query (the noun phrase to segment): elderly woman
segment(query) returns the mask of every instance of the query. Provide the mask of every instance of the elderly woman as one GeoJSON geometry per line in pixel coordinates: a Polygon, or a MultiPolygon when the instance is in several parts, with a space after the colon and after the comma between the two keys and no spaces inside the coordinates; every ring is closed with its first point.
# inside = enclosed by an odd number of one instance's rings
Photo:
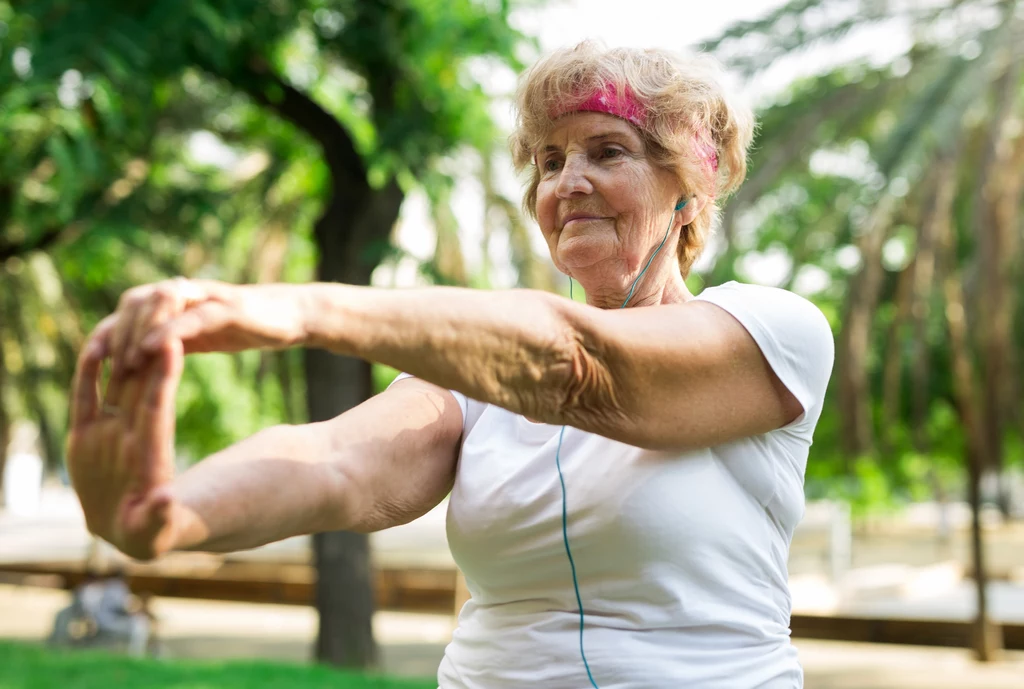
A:
{"type": "Polygon", "coordinates": [[[512,146],[516,166],[530,171],[525,207],[536,218],[556,267],[584,287],[588,304],[530,290],[487,292],[454,288],[387,290],[332,284],[241,286],[181,279],[131,290],[84,348],[76,379],[68,465],[91,530],[132,556],[147,559],[177,549],[228,551],[324,530],[374,531],[411,521],[449,497],[447,529],[450,547],[472,593],[438,672],[441,688],[713,687],[790,689],[802,685],[802,672],[789,638],[788,547],[804,506],[801,481],[834,357],[831,333],[823,314],[807,301],[783,290],[731,283],[691,295],[684,280],[706,241],[718,199],[741,183],[753,127],[751,112],[732,103],[708,59],[584,44],[544,58],[521,81],[512,146]],[[317,346],[407,371],[388,390],[328,422],[268,428],[173,477],[174,398],[185,352],[317,346]],[[111,357],[115,372],[102,402],[96,389],[100,363],[111,357]]]}

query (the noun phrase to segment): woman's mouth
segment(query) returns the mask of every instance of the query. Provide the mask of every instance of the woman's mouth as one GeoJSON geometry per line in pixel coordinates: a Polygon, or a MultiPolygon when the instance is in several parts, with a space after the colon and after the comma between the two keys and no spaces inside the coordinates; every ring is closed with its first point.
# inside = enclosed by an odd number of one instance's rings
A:
{"type": "Polygon", "coordinates": [[[601,220],[605,219],[597,216],[572,216],[566,220],[563,225],[563,229],[570,226],[572,224],[579,224],[601,220]]]}

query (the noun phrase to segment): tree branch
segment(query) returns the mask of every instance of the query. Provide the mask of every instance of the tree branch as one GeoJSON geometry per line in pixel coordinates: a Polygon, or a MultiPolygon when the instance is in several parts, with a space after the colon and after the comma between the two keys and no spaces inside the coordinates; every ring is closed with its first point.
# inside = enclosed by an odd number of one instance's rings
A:
{"type": "MultiPolygon", "coordinates": [[[[345,190],[359,188],[361,192],[369,189],[366,167],[349,134],[337,119],[307,95],[283,80],[261,56],[252,56],[246,64],[238,66],[237,73],[232,75],[220,75],[244,91],[260,104],[270,109],[308,134],[320,145],[331,172],[336,193],[345,194],[345,190]]],[[[204,63],[203,68],[216,75],[216,71],[204,63]]]]}

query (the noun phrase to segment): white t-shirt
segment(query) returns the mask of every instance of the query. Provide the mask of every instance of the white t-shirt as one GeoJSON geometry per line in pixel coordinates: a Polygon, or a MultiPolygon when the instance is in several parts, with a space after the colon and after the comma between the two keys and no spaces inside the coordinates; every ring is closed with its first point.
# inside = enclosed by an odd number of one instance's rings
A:
{"type": "MultiPolygon", "coordinates": [[[[568,533],[584,611],[584,650],[596,684],[602,689],[698,688],[703,689],[792,689],[802,687],[803,674],[789,636],[790,600],[786,562],[792,533],[804,510],[803,479],[809,449],[833,363],[833,338],[825,317],[812,303],[788,291],[732,282],[705,290],[697,297],[726,309],[751,333],[778,377],[800,402],[805,412],[783,429],[703,450],[680,454],[645,450],[567,426],[559,455],[567,493],[568,533]]],[[[524,417],[453,392],[465,415],[462,448],[447,514],[447,534],[453,557],[465,575],[472,598],[464,607],[438,673],[440,689],[583,689],[590,686],[579,650],[580,619],[562,532],[562,496],[555,460],[561,426],[532,423],[524,417]]]]}

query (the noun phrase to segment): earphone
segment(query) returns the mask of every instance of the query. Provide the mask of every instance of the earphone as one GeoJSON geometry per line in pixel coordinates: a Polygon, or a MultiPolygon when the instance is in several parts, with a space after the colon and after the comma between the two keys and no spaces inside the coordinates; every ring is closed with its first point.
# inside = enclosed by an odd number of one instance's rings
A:
{"type": "MultiPolygon", "coordinates": [[[[579,611],[579,627],[580,653],[588,678],[593,689],[600,689],[594,679],[585,655],[583,639],[584,629],[584,614],[575,565],[571,550],[567,532],[567,507],[565,482],[560,463],[560,451],[566,426],[563,425],[560,432],[558,446],[556,450],[556,467],[560,481],[562,498],[562,520],[563,540],[572,575],[573,586],[579,611]]],[[[620,308],[621,309],[626,307],[640,278],[645,274],[654,258],[664,245],[672,226],[673,218],[670,222],[662,241],[641,272],[633,282],[628,295],[620,308]]],[[[682,210],[686,205],[689,199],[681,199],[674,207],[674,211],[682,210]]],[[[572,298],[572,280],[570,276],[570,298],[572,298]]]]}

